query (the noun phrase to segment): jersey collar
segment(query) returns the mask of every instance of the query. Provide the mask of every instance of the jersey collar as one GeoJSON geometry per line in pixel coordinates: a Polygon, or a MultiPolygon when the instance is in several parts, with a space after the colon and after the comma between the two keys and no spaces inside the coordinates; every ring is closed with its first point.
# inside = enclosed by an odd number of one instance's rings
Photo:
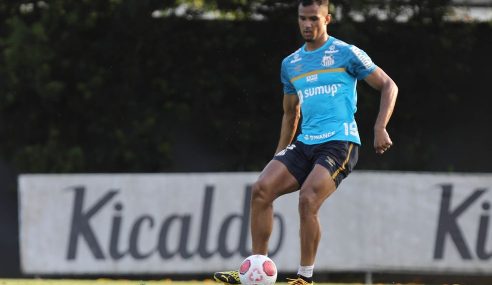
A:
{"type": "Polygon", "coordinates": [[[302,53],[307,54],[315,53],[325,49],[328,46],[332,44],[335,39],[331,36],[329,36],[328,40],[320,47],[318,49],[310,51],[306,50],[306,43],[302,46],[301,51],[302,53]]]}

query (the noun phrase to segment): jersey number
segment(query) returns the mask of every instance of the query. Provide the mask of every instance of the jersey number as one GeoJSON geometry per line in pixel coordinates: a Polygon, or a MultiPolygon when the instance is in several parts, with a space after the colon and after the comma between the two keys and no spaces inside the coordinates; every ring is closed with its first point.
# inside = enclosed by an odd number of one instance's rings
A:
{"type": "Polygon", "coordinates": [[[351,123],[344,123],[345,135],[348,136],[349,134],[354,136],[358,136],[358,131],[357,126],[355,121],[351,123]]]}

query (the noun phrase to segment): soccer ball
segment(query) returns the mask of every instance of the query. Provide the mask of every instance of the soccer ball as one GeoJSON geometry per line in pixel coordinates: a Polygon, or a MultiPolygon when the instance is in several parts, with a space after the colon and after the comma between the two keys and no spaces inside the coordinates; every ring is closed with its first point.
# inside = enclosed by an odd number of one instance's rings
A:
{"type": "Polygon", "coordinates": [[[241,265],[239,271],[239,276],[240,280],[243,285],[272,285],[275,283],[277,276],[277,269],[275,263],[271,259],[264,255],[251,255],[244,260],[241,265]]]}

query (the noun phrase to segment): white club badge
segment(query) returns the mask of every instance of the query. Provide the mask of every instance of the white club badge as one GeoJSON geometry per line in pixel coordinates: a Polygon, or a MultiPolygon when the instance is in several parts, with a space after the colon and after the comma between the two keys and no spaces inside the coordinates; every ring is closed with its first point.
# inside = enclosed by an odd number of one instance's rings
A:
{"type": "Polygon", "coordinates": [[[321,61],[322,66],[327,67],[334,65],[335,61],[333,57],[333,55],[329,55],[325,54],[322,59],[322,63],[321,61]]]}

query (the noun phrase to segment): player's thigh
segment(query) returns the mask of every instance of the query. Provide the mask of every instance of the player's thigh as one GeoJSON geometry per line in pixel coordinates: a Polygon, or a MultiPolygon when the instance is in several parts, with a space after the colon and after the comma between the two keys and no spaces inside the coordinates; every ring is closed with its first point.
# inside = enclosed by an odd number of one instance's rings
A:
{"type": "Polygon", "coordinates": [[[300,207],[308,207],[317,210],[322,204],[336,189],[336,185],[329,170],[326,168],[318,164],[316,164],[306,179],[301,188],[299,197],[300,201],[300,207]]]}
{"type": "Polygon", "coordinates": [[[253,186],[253,191],[257,191],[274,199],[284,194],[290,193],[295,191],[299,189],[299,185],[296,178],[290,173],[285,165],[281,162],[276,160],[271,160],[267,165],[261,173],[257,181],[253,186]]]}

